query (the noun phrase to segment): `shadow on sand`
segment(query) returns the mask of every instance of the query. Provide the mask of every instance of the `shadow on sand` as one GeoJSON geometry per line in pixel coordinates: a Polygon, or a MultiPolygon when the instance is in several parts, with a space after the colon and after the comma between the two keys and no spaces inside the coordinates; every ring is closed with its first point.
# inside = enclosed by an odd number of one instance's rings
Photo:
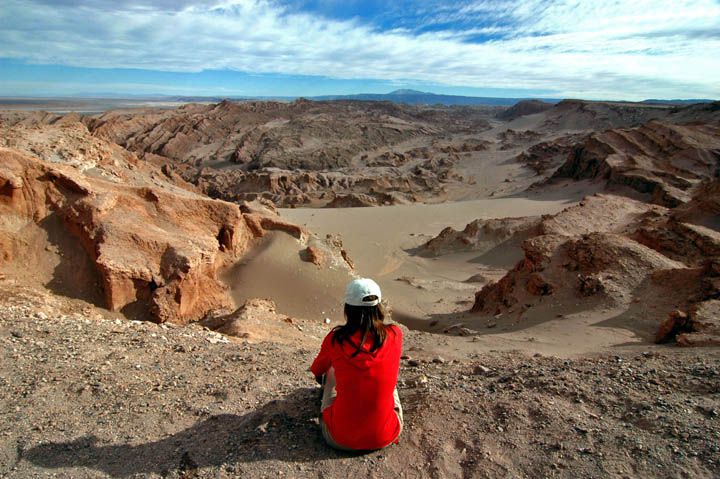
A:
{"type": "Polygon", "coordinates": [[[101,471],[113,477],[154,474],[167,475],[174,471],[188,473],[196,469],[207,467],[220,467],[237,463],[267,460],[277,460],[287,462],[308,462],[326,459],[348,457],[354,454],[335,451],[325,444],[316,421],[319,402],[319,388],[299,388],[280,400],[274,400],[255,410],[244,415],[222,414],[211,416],[184,430],[156,441],[139,444],[99,444],[96,436],[86,436],[70,442],[41,444],[23,452],[22,458],[42,468],[89,468],[101,471]]]}

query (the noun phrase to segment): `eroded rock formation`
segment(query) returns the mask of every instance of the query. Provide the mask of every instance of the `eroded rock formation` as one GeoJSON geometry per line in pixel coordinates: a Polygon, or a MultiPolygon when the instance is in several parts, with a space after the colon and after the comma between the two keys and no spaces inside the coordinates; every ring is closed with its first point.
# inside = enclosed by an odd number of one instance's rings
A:
{"type": "Polygon", "coordinates": [[[113,142],[135,153],[141,158],[176,172],[210,196],[230,201],[252,200],[260,197],[273,200],[277,205],[327,205],[337,196],[363,194],[373,198],[371,204],[385,204],[389,199],[382,195],[397,194],[403,201],[416,201],[444,196],[444,183],[466,181],[452,167],[460,154],[487,148],[486,143],[470,138],[455,146],[433,141],[448,135],[477,133],[489,128],[489,113],[480,108],[434,108],[374,102],[314,102],[302,100],[290,103],[264,102],[225,102],[215,105],[189,105],[173,110],[149,110],[129,112],[111,112],[83,119],[95,136],[113,142]]]}
{"type": "Polygon", "coordinates": [[[232,307],[232,302],[217,274],[220,269],[238,260],[266,230],[278,229],[304,240],[308,235],[303,229],[282,220],[268,206],[237,205],[208,198],[193,192],[181,181],[177,184],[154,167],[138,161],[134,155],[113,144],[102,141],[90,135],[85,126],[67,117],[51,124],[27,121],[2,124],[4,143],[14,148],[0,148],[0,236],[1,258],[7,263],[21,255],[29,270],[38,265],[33,264],[33,252],[27,250],[23,231],[30,227],[42,228],[53,217],[61,227],[58,234],[78,242],[94,266],[104,304],[109,309],[123,312],[132,317],[182,323],[199,319],[212,309],[232,307]]]}
{"type": "Polygon", "coordinates": [[[653,121],[634,129],[616,129],[594,134],[582,144],[575,147],[564,164],[555,172],[551,179],[569,178],[576,180],[584,179],[603,180],[608,184],[628,187],[650,197],[654,203],[670,207],[675,207],[690,200],[697,186],[717,175],[720,162],[720,126],[711,124],[681,125],[653,121]]]}
{"type": "Polygon", "coordinates": [[[496,248],[505,248],[509,247],[508,243],[513,242],[518,244],[524,239],[537,234],[537,230],[541,219],[537,217],[521,217],[519,218],[485,219],[476,220],[470,223],[461,231],[457,231],[450,227],[446,228],[436,237],[423,244],[419,249],[419,253],[424,256],[436,256],[463,251],[474,251],[481,254],[489,252],[496,248]]]}
{"type": "Polygon", "coordinates": [[[543,131],[560,131],[564,130],[573,131],[601,131],[606,129],[634,127],[655,119],[661,119],[666,118],[672,114],[673,110],[663,105],[640,104],[636,103],[597,102],[568,99],[560,102],[547,111],[542,127],[543,131]]]}
{"type": "Polygon", "coordinates": [[[472,311],[489,315],[498,315],[519,307],[525,309],[539,304],[546,295],[563,304],[582,302],[624,308],[638,301],[653,301],[661,316],[665,310],[669,318],[657,326],[656,340],[663,342],[676,339],[680,345],[699,345],[716,344],[720,339],[720,323],[715,313],[720,292],[720,269],[717,265],[720,256],[717,207],[717,179],[699,186],[695,197],[685,205],[672,209],[615,195],[594,195],[556,215],[543,218],[536,230],[536,234],[522,243],[524,257],[499,281],[487,285],[477,292],[472,311]],[[679,304],[684,311],[670,313],[679,304]]]}
{"type": "Polygon", "coordinates": [[[534,171],[537,175],[541,175],[554,172],[560,166],[565,162],[569,155],[575,151],[577,143],[583,135],[567,135],[556,139],[536,143],[521,153],[516,158],[517,161],[534,171]]]}
{"type": "Polygon", "coordinates": [[[511,121],[524,116],[543,112],[548,110],[554,106],[552,104],[539,100],[522,100],[511,107],[497,114],[496,118],[507,121],[511,121]]]}
{"type": "Polygon", "coordinates": [[[225,335],[240,338],[250,342],[260,342],[264,341],[283,344],[300,344],[307,341],[306,335],[302,333],[302,328],[298,329],[294,319],[278,312],[275,304],[272,300],[255,298],[247,301],[239,308],[231,312],[215,311],[203,319],[200,324],[210,329],[221,333],[225,335]]]}

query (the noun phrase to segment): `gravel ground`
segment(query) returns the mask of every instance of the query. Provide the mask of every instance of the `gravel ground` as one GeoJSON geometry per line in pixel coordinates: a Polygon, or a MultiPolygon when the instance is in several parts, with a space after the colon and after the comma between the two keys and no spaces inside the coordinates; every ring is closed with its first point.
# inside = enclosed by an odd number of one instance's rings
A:
{"type": "Polygon", "coordinates": [[[319,391],[307,369],[328,326],[302,322],[311,347],[235,341],[196,326],[184,328],[128,321],[66,299],[4,285],[0,292],[0,477],[314,477],[323,478],[342,477],[568,477],[720,477],[720,350],[667,348],[567,360],[519,353],[470,354],[458,359],[437,355],[437,335],[409,331],[398,384],[407,422],[399,445],[363,454],[338,453],[324,445],[317,426],[319,391]]]}

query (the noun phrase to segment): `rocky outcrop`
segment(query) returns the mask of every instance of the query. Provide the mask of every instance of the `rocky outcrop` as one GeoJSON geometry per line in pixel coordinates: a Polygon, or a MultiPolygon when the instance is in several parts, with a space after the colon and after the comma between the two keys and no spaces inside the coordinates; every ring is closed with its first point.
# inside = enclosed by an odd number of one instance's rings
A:
{"type": "Polygon", "coordinates": [[[544,234],[528,240],[523,245],[526,257],[499,282],[488,285],[477,293],[472,311],[499,315],[504,309],[519,303],[526,304],[534,302],[530,297],[556,294],[567,297],[590,296],[589,292],[599,292],[612,301],[621,301],[657,270],[679,268],[684,266],[621,235],[602,233],[593,233],[574,238],[544,234]],[[590,280],[593,288],[587,288],[590,280]]]}
{"type": "Polygon", "coordinates": [[[594,305],[603,304],[607,307],[630,308],[634,301],[653,301],[659,315],[666,310],[667,320],[657,322],[655,336],[657,342],[675,341],[682,345],[707,345],[720,343],[720,324],[717,319],[717,304],[720,299],[720,246],[717,218],[717,179],[701,186],[693,199],[684,205],[671,209],[619,196],[605,194],[588,197],[579,204],[542,219],[534,235],[522,243],[523,257],[500,281],[488,284],[476,293],[472,311],[486,315],[501,315],[509,311],[523,311],[538,305],[548,296],[554,304],[594,305]]]}
{"type": "Polygon", "coordinates": [[[720,300],[715,299],[702,302],[693,306],[688,322],[689,331],[676,335],[677,344],[683,346],[720,346],[720,300]]]}
{"type": "Polygon", "coordinates": [[[622,234],[632,234],[636,229],[638,223],[650,217],[656,217],[666,215],[669,210],[663,207],[617,195],[609,194],[596,194],[586,197],[576,205],[568,207],[555,215],[545,216],[540,225],[541,233],[547,235],[578,236],[595,232],[622,234]]]}
{"type": "MultiPolygon", "coordinates": [[[[281,207],[309,205],[335,207],[339,204],[349,206],[372,206],[413,202],[430,196],[444,194],[443,167],[431,170],[419,168],[411,172],[402,172],[392,168],[377,168],[372,171],[339,171],[317,172],[290,171],[277,169],[247,172],[236,170],[227,170],[219,171],[205,168],[195,178],[191,175],[187,178],[196,184],[211,197],[237,202],[266,199],[281,207]]],[[[445,170],[447,176],[454,177],[450,164],[445,170]]]]}
{"type": "Polygon", "coordinates": [[[495,117],[501,120],[510,121],[528,115],[539,113],[546,111],[554,106],[550,103],[544,102],[540,100],[522,100],[506,110],[499,112],[495,117]]]}
{"type": "Polygon", "coordinates": [[[720,166],[720,126],[708,125],[676,125],[654,121],[637,128],[629,129],[617,129],[594,134],[582,144],[575,147],[566,161],[554,174],[551,179],[570,178],[576,180],[584,179],[605,181],[609,185],[628,187],[649,197],[655,203],[672,208],[688,201],[701,181],[713,179],[718,173],[720,166]]]}
{"type": "Polygon", "coordinates": [[[264,102],[225,102],[215,105],[189,105],[173,110],[146,110],[129,113],[111,112],[83,119],[93,134],[135,152],[140,158],[168,168],[213,197],[230,201],[243,201],[263,197],[283,206],[298,205],[325,205],[336,195],[358,193],[375,196],[397,192],[412,201],[443,196],[443,182],[465,180],[452,169],[458,155],[486,148],[487,143],[465,138],[460,146],[434,144],[432,140],[452,134],[476,133],[489,128],[485,111],[480,109],[403,106],[374,102],[313,102],[304,100],[290,103],[264,102]],[[410,141],[414,142],[412,149],[402,145],[410,141]]]}
{"type": "Polygon", "coordinates": [[[91,136],[82,124],[65,121],[61,125],[15,124],[4,130],[5,142],[23,150],[0,148],[0,209],[3,220],[0,225],[0,244],[4,261],[12,261],[17,249],[15,245],[23,240],[17,224],[44,225],[51,216],[58,219],[61,230],[58,234],[79,242],[96,271],[104,304],[110,310],[121,311],[131,317],[166,322],[185,323],[199,319],[212,309],[232,307],[233,303],[217,274],[220,269],[237,261],[268,230],[282,230],[300,239],[308,237],[304,229],[281,220],[270,208],[245,204],[242,211],[237,205],[204,197],[169,182],[167,177],[150,165],[139,163],[133,155],[91,136]]]}
{"type": "MultiPolygon", "coordinates": [[[[290,103],[268,102],[224,102],[211,105],[190,105],[174,110],[152,110],[130,113],[110,112],[85,120],[91,130],[98,136],[112,141],[138,153],[152,153],[180,163],[209,166],[224,162],[244,167],[249,170],[270,167],[316,171],[349,166],[355,155],[423,135],[431,134],[438,129],[432,123],[450,123],[462,116],[450,108],[445,115],[427,115],[425,108],[374,102],[315,102],[304,100],[290,103]]],[[[488,127],[487,121],[471,113],[455,124],[456,129],[461,122],[465,128],[484,129],[488,127]]]]}
{"type": "Polygon", "coordinates": [[[538,229],[541,219],[537,217],[521,217],[517,218],[487,219],[479,219],[467,224],[463,231],[457,231],[450,227],[445,228],[439,235],[420,246],[417,251],[421,255],[430,257],[465,251],[474,251],[480,254],[487,253],[496,248],[508,248],[512,246],[508,243],[514,242],[517,247],[525,239],[538,233],[538,229]]]}
{"type": "Polygon", "coordinates": [[[384,206],[409,203],[419,200],[415,195],[410,196],[397,192],[386,193],[384,192],[375,192],[368,194],[360,193],[340,194],[335,196],[325,207],[330,208],[365,207],[380,206],[384,206]]]}
{"type": "Polygon", "coordinates": [[[720,180],[715,179],[700,186],[692,199],[686,203],[671,210],[665,214],[654,213],[641,218],[632,234],[636,240],[672,258],[678,259],[693,265],[700,265],[709,257],[720,257],[720,180]]]}
{"type": "Polygon", "coordinates": [[[720,229],[720,179],[716,178],[708,182],[704,182],[696,191],[691,201],[672,210],[670,217],[677,222],[690,223],[707,227],[715,230],[720,229]]]}
{"type": "Polygon", "coordinates": [[[517,161],[533,171],[538,175],[543,175],[552,173],[565,162],[569,154],[575,150],[577,142],[583,138],[583,135],[567,135],[556,139],[540,142],[533,145],[515,157],[517,161]]]}
{"type": "Polygon", "coordinates": [[[504,150],[513,149],[520,145],[530,145],[535,143],[542,137],[541,133],[531,130],[520,130],[508,129],[498,133],[497,138],[501,142],[500,150],[504,150]]]}
{"type": "Polygon", "coordinates": [[[665,343],[674,341],[681,346],[720,346],[720,300],[714,299],[699,303],[693,306],[689,313],[678,310],[672,312],[661,324],[656,335],[656,343],[665,343]]]}
{"type": "Polygon", "coordinates": [[[346,195],[338,195],[330,202],[326,206],[330,208],[339,208],[364,207],[377,206],[377,201],[371,196],[364,194],[351,193],[346,195]]]}
{"type": "Polygon", "coordinates": [[[298,327],[293,318],[280,314],[274,302],[268,299],[253,298],[248,300],[239,308],[231,312],[215,311],[201,320],[200,324],[210,329],[228,336],[240,338],[252,343],[261,342],[270,342],[282,344],[296,344],[301,343],[305,340],[305,336],[302,332],[302,327],[298,327]]]}
{"type": "Polygon", "coordinates": [[[512,246],[519,246],[526,239],[540,235],[577,236],[594,232],[619,233],[629,233],[635,231],[636,223],[649,216],[666,214],[668,210],[662,207],[620,196],[607,194],[597,194],[584,198],[579,204],[567,208],[555,215],[534,217],[478,219],[468,223],[463,231],[457,231],[450,227],[443,229],[439,235],[418,247],[418,253],[424,256],[437,256],[465,251],[474,251],[482,254],[496,249],[500,251],[512,246]]]}
{"type": "Polygon", "coordinates": [[[652,120],[668,118],[673,110],[668,106],[633,103],[611,102],[597,102],[569,99],[560,102],[545,112],[545,119],[541,127],[545,131],[558,131],[562,130],[577,131],[599,131],[611,128],[621,128],[634,127],[652,120]]]}
{"type": "Polygon", "coordinates": [[[67,233],[77,238],[97,268],[107,309],[119,311],[123,310],[134,316],[144,311],[156,321],[185,322],[199,318],[209,309],[227,305],[229,300],[215,273],[219,268],[235,260],[248,249],[253,236],[237,206],[176,191],[164,191],[160,188],[136,187],[83,177],[72,167],[50,165],[35,158],[1,149],[5,177],[11,176],[10,183],[21,187],[3,191],[3,214],[24,217],[39,223],[52,214],[58,215],[67,233]]]}
{"type": "Polygon", "coordinates": [[[692,330],[688,314],[680,310],[676,310],[671,312],[669,316],[661,323],[656,333],[655,340],[656,343],[665,343],[676,339],[677,334],[689,332],[692,330]]]}

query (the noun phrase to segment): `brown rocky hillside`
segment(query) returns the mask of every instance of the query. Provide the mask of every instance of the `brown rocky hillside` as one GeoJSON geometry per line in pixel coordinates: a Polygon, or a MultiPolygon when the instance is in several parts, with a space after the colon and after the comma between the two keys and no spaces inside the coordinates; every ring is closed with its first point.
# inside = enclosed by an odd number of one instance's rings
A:
{"type": "Polygon", "coordinates": [[[451,152],[443,152],[432,140],[445,136],[480,132],[489,128],[490,110],[479,107],[432,108],[394,105],[389,103],[341,101],[331,102],[315,102],[299,100],[291,103],[226,101],[216,105],[190,105],[174,110],[152,110],[108,113],[83,119],[95,136],[114,142],[157,164],[170,165],[213,197],[234,201],[266,197],[279,205],[314,203],[327,204],[337,194],[361,193],[369,195],[378,204],[395,201],[417,201],[423,197],[442,195],[444,181],[462,181],[453,171],[451,152]],[[396,197],[381,197],[393,191],[396,197]]]}
{"type": "MultiPolygon", "coordinates": [[[[50,124],[32,121],[23,123],[9,122],[2,125],[5,148],[0,148],[0,210],[3,219],[0,230],[0,258],[5,266],[33,281],[46,284],[58,292],[91,300],[113,311],[121,311],[130,317],[165,322],[185,323],[203,318],[211,309],[232,308],[234,304],[219,276],[220,270],[235,263],[256,246],[267,230],[279,230],[296,237],[300,250],[311,237],[308,232],[279,218],[272,208],[246,204],[241,206],[209,198],[195,192],[180,179],[166,174],[116,145],[93,137],[82,123],[65,118],[50,124]]],[[[328,255],[341,254],[328,246],[328,255]]]]}

